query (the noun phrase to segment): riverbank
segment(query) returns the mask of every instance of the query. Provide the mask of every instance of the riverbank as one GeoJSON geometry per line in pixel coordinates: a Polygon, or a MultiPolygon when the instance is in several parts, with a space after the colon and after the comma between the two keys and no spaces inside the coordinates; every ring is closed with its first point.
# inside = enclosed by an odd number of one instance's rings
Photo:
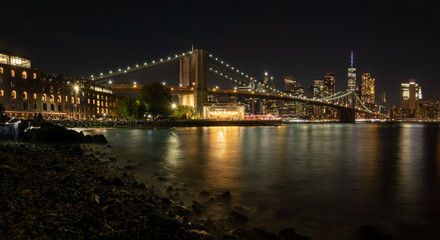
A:
{"type": "Polygon", "coordinates": [[[0,150],[0,239],[173,239],[309,239],[295,233],[293,228],[282,230],[278,235],[266,232],[262,229],[250,227],[246,216],[228,208],[228,202],[232,198],[228,191],[216,197],[210,197],[208,192],[200,193],[200,198],[209,197],[203,204],[194,200],[190,206],[185,206],[179,199],[171,199],[159,196],[154,187],[141,182],[120,168],[112,167],[110,162],[118,160],[113,158],[108,159],[97,149],[112,147],[108,145],[63,145],[59,144],[47,145],[0,143],[0,150]],[[204,214],[213,208],[225,210],[225,215],[216,219],[211,219],[204,214]]]}
{"type": "Polygon", "coordinates": [[[205,120],[173,120],[165,119],[163,120],[99,120],[51,120],[50,122],[58,124],[68,128],[138,128],[161,127],[189,127],[212,126],[276,126],[281,125],[281,120],[205,120]]]}

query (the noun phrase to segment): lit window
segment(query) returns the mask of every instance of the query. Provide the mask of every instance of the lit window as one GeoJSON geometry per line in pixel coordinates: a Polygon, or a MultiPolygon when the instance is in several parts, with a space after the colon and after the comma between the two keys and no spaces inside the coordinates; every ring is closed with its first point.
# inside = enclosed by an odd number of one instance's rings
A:
{"type": "Polygon", "coordinates": [[[4,96],[4,91],[2,90],[0,90],[0,96],[4,96]]]}
{"type": "Polygon", "coordinates": [[[11,93],[11,95],[12,99],[16,99],[16,92],[14,89],[11,93]]]}
{"type": "Polygon", "coordinates": [[[0,73],[3,74],[4,72],[4,71],[3,67],[0,67],[0,73]]]}
{"type": "Polygon", "coordinates": [[[23,97],[22,95],[23,100],[27,100],[28,96],[27,98],[27,92],[23,92],[23,97]]]}
{"type": "Polygon", "coordinates": [[[48,95],[44,94],[42,96],[42,101],[46,101],[47,100],[47,96],[48,95]]]}
{"type": "Polygon", "coordinates": [[[54,95],[52,93],[50,96],[50,101],[53,102],[54,102],[55,98],[54,100],[54,95]]]}
{"type": "Polygon", "coordinates": [[[83,98],[85,95],[85,93],[83,91],[82,94],[83,98]]]}
{"type": "Polygon", "coordinates": [[[95,99],[93,99],[93,104],[95,104],[95,99]]]}
{"type": "Polygon", "coordinates": [[[13,70],[11,70],[11,77],[15,77],[15,71],[13,70]]]}
{"type": "Polygon", "coordinates": [[[71,102],[73,105],[74,101],[74,97],[71,97],[71,102]]]}
{"type": "Polygon", "coordinates": [[[88,104],[90,104],[90,99],[88,99],[88,104]]]}
{"type": "Polygon", "coordinates": [[[65,96],[65,102],[68,102],[68,96],[65,96]]]}
{"type": "Polygon", "coordinates": [[[37,78],[37,74],[35,73],[33,73],[33,79],[36,79],[37,78]]]}
{"type": "Polygon", "coordinates": [[[22,72],[22,77],[23,79],[27,79],[27,72],[25,71],[22,72]]]}
{"type": "Polygon", "coordinates": [[[51,85],[50,89],[50,93],[53,93],[53,87],[51,85]]]}
{"type": "Polygon", "coordinates": [[[101,101],[97,100],[97,106],[100,106],[100,102],[101,101]]]}
{"type": "Polygon", "coordinates": [[[60,104],[62,102],[62,98],[59,94],[57,100],[60,104]]]}
{"type": "Polygon", "coordinates": [[[37,94],[35,92],[33,95],[33,99],[37,99],[37,94]]]}
{"type": "Polygon", "coordinates": [[[77,101],[77,103],[80,104],[80,98],[78,96],[77,101]]]}

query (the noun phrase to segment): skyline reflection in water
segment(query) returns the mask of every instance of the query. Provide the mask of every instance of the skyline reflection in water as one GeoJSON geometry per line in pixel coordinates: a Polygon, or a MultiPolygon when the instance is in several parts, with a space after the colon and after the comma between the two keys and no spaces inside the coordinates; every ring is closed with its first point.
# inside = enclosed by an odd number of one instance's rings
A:
{"type": "Polygon", "coordinates": [[[300,233],[316,239],[347,239],[359,226],[367,224],[377,226],[401,239],[411,239],[411,232],[428,232],[436,234],[439,230],[440,172],[439,127],[435,125],[411,124],[300,124],[272,127],[212,127],[134,130],[130,129],[86,130],[91,134],[103,133],[114,148],[108,153],[118,157],[120,166],[131,165],[137,167],[133,174],[149,183],[159,175],[167,180],[161,183],[163,188],[170,185],[187,190],[182,193],[182,198],[194,198],[199,191],[208,191],[213,195],[229,190],[233,197],[233,203],[249,207],[254,211],[249,217],[252,224],[275,231],[292,226],[300,233]]]}

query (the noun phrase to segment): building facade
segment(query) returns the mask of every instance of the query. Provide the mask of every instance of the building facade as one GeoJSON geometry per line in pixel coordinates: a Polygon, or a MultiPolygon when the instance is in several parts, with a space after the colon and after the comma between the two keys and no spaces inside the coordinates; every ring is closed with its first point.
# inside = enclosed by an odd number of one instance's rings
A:
{"type": "Polygon", "coordinates": [[[42,73],[38,70],[31,67],[31,61],[23,57],[13,55],[7,52],[0,52],[0,102],[5,106],[5,114],[9,116],[14,116],[22,118],[28,118],[33,117],[40,113],[47,118],[54,118],[63,119],[67,118],[84,119],[91,119],[104,116],[113,116],[115,108],[120,100],[119,96],[114,95],[110,89],[97,85],[93,81],[84,79],[72,79],[68,80],[62,77],[55,75],[42,73]]]}
{"type": "Polygon", "coordinates": [[[401,101],[402,117],[415,117],[415,112],[418,102],[418,101],[422,99],[421,88],[415,79],[409,79],[409,80],[401,83],[401,101]]]}
{"type": "Polygon", "coordinates": [[[324,97],[334,95],[335,93],[335,79],[333,73],[326,73],[326,74],[324,77],[324,84],[323,95],[324,97]]]}
{"type": "Polygon", "coordinates": [[[368,71],[364,71],[362,74],[361,93],[361,100],[365,103],[371,104],[375,104],[375,78],[373,78],[371,77],[371,73],[368,71]]]}

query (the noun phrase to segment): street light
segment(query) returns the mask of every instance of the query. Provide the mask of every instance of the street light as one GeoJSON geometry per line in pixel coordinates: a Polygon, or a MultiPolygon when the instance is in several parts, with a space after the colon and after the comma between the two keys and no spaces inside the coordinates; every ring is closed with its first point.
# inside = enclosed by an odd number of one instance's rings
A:
{"type": "Polygon", "coordinates": [[[176,104],[174,102],[172,105],[172,109],[175,109],[176,108],[176,104]]]}

